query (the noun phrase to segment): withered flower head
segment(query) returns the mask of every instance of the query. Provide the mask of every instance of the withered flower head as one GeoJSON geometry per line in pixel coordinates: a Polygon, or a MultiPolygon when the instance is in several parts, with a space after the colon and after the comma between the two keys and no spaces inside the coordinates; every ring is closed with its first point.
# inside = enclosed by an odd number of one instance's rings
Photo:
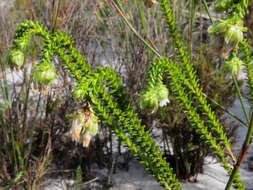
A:
{"type": "Polygon", "coordinates": [[[88,108],[80,109],[77,112],[73,117],[71,129],[71,137],[73,141],[79,142],[81,143],[82,142],[84,147],[88,147],[90,143],[92,136],[95,136],[98,132],[98,120],[96,116],[95,116],[91,107],[89,106],[88,108]]]}

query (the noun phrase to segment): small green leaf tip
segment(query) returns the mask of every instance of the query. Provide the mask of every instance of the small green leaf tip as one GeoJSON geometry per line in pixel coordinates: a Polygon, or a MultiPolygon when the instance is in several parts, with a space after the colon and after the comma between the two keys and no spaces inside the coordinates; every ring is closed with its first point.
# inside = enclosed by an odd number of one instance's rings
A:
{"type": "Polygon", "coordinates": [[[23,51],[27,48],[27,45],[28,41],[25,37],[25,39],[16,40],[16,42],[15,40],[17,48],[23,51]]]}
{"type": "Polygon", "coordinates": [[[15,67],[21,67],[24,63],[24,53],[22,51],[14,49],[12,49],[9,53],[9,57],[10,65],[14,66],[15,67]]]}
{"type": "Polygon", "coordinates": [[[160,83],[156,85],[157,86],[147,88],[142,94],[141,92],[140,101],[140,108],[142,109],[146,109],[157,110],[159,106],[162,107],[169,103],[168,94],[168,90],[164,84],[160,83]]]}
{"type": "Polygon", "coordinates": [[[35,67],[32,74],[33,76],[33,80],[38,83],[42,85],[48,85],[53,82],[53,80],[57,78],[57,77],[54,66],[46,62],[44,62],[35,66],[35,67]]]}
{"type": "Polygon", "coordinates": [[[83,98],[82,97],[83,91],[80,89],[75,88],[73,92],[73,96],[77,99],[83,98]]]}
{"type": "Polygon", "coordinates": [[[231,73],[235,75],[238,75],[241,69],[242,69],[243,61],[237,57],[233,57],[232,59],[227,61],[222,65],[221,70],[224,72],[228,74],[230,73],[231,75],[231,73]]]}

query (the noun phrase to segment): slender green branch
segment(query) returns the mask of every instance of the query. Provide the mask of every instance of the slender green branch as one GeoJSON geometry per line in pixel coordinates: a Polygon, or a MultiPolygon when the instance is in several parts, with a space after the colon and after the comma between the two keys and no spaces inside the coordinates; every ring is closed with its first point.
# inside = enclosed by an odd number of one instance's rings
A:
{"type": "Polygon", "coordinates": [[[108,0],[112,3],[111,4],[115,9],[119,15],[133,32],[137,37],[138,38],[150,49],[159,57],[161,57],[161,56],[157,49],[156,49],[150,45],[150,43],[145,40],[139,33],[132,25],[128,20],[123,12],[114,1],[115,0],[108,0]]]}
{"type": "Polygon", "coordinates": [[[235,119],[240,122],[243,126],[248,127],[248,125],[234,113],[228,110],[216,101],[214,99],[210,98],[204,94],[204,96],[208,99],[213,103],[218,106],[219,106],[219,108],[235,119]]]}
{"type": "Polygon", "coordinates": [[[249,117],[247,112],[245,102],[244,104],[243,98],[241,94],[240,89],[238,83],[238,81],[234,74],[232,74],[232,78],[235,85],[236,89],[239,99],[244,115],[245,118],[247,123],[248,123],[250,122],[249,117]]]}
{"type": "Polygon", "coordinates": [[[192,64],[190,62],[188,55],[186,55],[182,40],[180,39],[176,30],[176,25],[175,20],[170,7],[169,2],[168,0],[160,0],[160,3],[164,13],[170,33],[172,37],[175,44],[175,46],[180,57],[181,62],[182,63],[178,65],[182,68],[182,73],[185,74],[180,76],[185,78],[184,79],[184,85],[186,85],[190,92],[200,105],[199,106],[200,111],[206,116],[207,116],[209,124],[206,126],[209,126],[209,130],[213,133],[218,136],[219,141],[224,144],[231,158],[234,160],[234,156],[231,150],[231,146],[229,141],[223,131],[223,127],[221,125],[218,121],[207,102],[205,97],[199,84],[199,82],[196,73],[193,68],[192,64]]]}
{"type": "Polygon", "coordinates": [[[251,139],[252,141],[253,127],[253,114],[252,112],[251,119],[247,133],[245,140],[242,147],[236,163],[234,166],[234,167],[228,181],[226,185],[225,190],[229,190],[231,188],[232,184],[235,179],[235,176],[238,175],[240,166],[242,162],[243,162],[250,145],[251,139]]]}

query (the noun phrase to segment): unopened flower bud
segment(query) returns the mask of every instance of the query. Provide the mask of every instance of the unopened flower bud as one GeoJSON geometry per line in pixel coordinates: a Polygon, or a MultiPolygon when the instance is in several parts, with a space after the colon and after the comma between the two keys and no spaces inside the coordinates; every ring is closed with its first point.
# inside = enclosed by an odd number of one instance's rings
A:
{"type": "Polygon", "coordinates": [[[226,23],[224,20],[219,20],[219,22],[210,26],[208,29],[208,33],[212,34],[215,33],[223,33],[227,31],[228,27],[227,21],[226,23]]]}
{"type": "Polygon", "coordinates": [[[228,73],[233,73],[231,74],[237,75],[239,73],[242,68],[243,63],[242,60],[237,57],[233,57],[231,60],[227,61],[223,64],[221,68],[223,72],[228,73]]]}
{"type": "Polygon", "coordinates": [[[161,84],[158,84],[156,88],[157,90],[157,94],[159,102],[159,106],[162,107],[166,105],[168,102],[169,104],[168,95],[169,93],[167,88],[164,84],[160,83],[161,84]]]}
{"type": "Polygon", "coordinates": [[[46,62],[42,63],[38,64],[40,65],[36,65],[33,71],[33,77],[34,81],[38,83],[43,85],[47,85],[53,82],[53,81],[57,76],[55,72],[55,68],[50,64],[46,62]]]}
{"type": "Polygon", "coordinates": [[[10,64],[15,67],[21,67],[24,63],[24,54],[23,52],[19,50],[14,49],[10,51],[9,56],[10,64]]]}
{"type": "Polygon", "coordinates": [[[80,141],[80,137],[83,126],[85,119],[85,117],[83,113],[79,113],[75,115],[74,116],[74,117],[72,121],[71,132],[71,136],[72,140],[78,142],[80,141]]]}
{"type": "Polygon", "coordinates": [[[142,109],[146,109],[157,110],[159,106],[162,107],[169,103],[168,96],[168,90],[164,84],[160,83],[159,82],[156,86],[147,88],[141,95],[140,98],[140,108],[142,109]]]}
{"type": "Polygon", "coordinates": [[[245,27],[237,25],[231,25],[228,30],[225,34],[225,39],[226,43],[232,42],[233,43],[237,44],[243,40],[243,31],[244,33],[247,29],[245,27]]]}

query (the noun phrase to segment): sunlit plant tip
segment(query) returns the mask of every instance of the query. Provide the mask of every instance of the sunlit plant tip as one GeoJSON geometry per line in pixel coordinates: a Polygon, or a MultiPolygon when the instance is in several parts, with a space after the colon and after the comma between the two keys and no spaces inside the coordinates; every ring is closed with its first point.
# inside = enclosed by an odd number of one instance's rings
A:
{"type": "Polygon", "coordinates": [[[159,108],[157,107],[162,107],[168,104],[166,103],[169,103],[168,94],[168,90],[164,84],[160,83],[153,87],[148,87],[145,91],[141,93],[140,98],[140,108],[143,109],[157,110],[159,108]]]}

